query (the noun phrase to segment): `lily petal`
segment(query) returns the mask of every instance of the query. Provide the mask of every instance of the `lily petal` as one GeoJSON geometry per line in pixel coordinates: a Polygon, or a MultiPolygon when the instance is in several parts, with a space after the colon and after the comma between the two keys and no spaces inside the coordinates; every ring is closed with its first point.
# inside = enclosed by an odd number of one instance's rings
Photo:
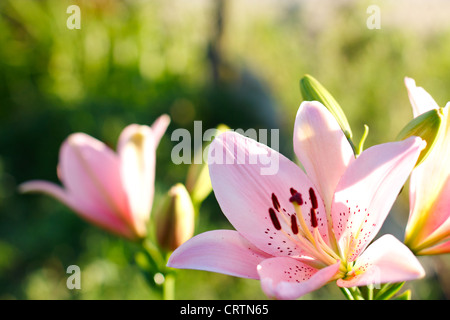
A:
{"type": "Polygon", "coordinates": [[[420,263],[411,251],[401,242],[391,235],[384,235],[373,243],[364,251],[358,259],[354,267],[355,272],[355,276],[349,280],[338,279],[337,284],[341,287],[351,287],[358,286],[375,285],[383,283],[408,281],[421,278],[426,274],[420,263]]]}
{"type": "Polygon", "coordinates": [[[318,188],[326,206],[327,212],[331,212],[331,205],[334,193],[339,180],[347,168],[351,161],[355,159],[353,151],[342,129],[329,110],[319,102],[315,101],[311,102],[304,102],[301,104],[296,117],[294,131],[294,150],[299,160],[305,169],[308,176],[314,184],[318,188]]]}
{"type": "Polygon", "coordinates": [[[115,216],[119,219],[125,222],[131,220],[127,198],[122,185],[119,170],[119,160],[116,154],[102,142],[82,133],[76,133],[69,136],[63,144],[60,151],[59,168],[60,177],[68,193],[72,197],[85,206],[98,209],[98,214],[109,216],[115,216]]]}
{"type": "Polygon", "coordinates": [[[258,267],[262,288],[266,295],[273,298],[286,300],[289,299],[295,299],[315,290],[330,282],[339,270],[340,262],[322,269],[315,269],[295,259],[287,257],[278,257],[262,261],[258,267]]]}
{"type": "Polygon", "coordinates": [[[408,92],[408,94],[413,110],[414,118],[421,114],[430,110],[440,108],[436,102],[428,92],[421,87],[417,87],[414,79],[409,78],[405,76],[404,82],[408,92]]]}
{"type": "Polygon", "coordinates": [[[445,242],[438,244],[434,246],[420,250],[416,253],[419,255],[434,255],[450,253],[450,238],[446,238],[448,239],[444,239],[445,242]]]}
{"type": "Polygon", "coordinates": [[[63,203],[67,205],[71,202],[65,190],[60,186],[54,183],[46,181],[40,180],[32,180],[23,183],[19,185],[18,189],[20,193],[43,193],[51,196],[63,203]]]}
{"type": "Polygon", "coordinates": [[[335,195],[332,209],[333,227],[341,249],[344,254],[350,261],[354,261],[359,254],[370,242],[376,236],[407,178],[412,170],[425,143],[421,138],[412,137],[402,141],[387,143],[372,147],[364,151],[355,161],[351,163],[339,182],[335,195]]]}
{"type": "Polygon", "coordinates": [[[276,151],[255,141],[233,132],[227,132],[218,136],[212,143],[209,150],[209,171],[214,192],[222,211],[238,232],[260,249],[272,255],[301,256],[304,252],[297,239],[291,223],[297,223],[294,206],[289,202],[292,187],[302,195],[304,202],[301,206],[303,218],[312,233],[310,211],[311,207],[310,190],[317,196],[317,207],[316,212],[319,230],[326,242],[328,240],[326,215],[322,200],[313,185],[301,169],[294,163],[276,151]],[[276,166],[276,174],[267,175],[263,174],[268,165],[276,166]],[[293,214],[296,218],[291,218],[293,214]]]}
{"type": "Polygon", "coordinates": [[[450,103],[441,111],[444,113],[445,129],[442,135],[436,143],[425,161],[412,172],[410,184],[410,207],[411,209],[405,235],[405,241],[410,247],[414,249],[423,242],[425,238],[435,231],[442,224],[448,219],[450,210],[450,168],[448,164],[450,161],[450,122],[449,115],[450,103]]]}
{"type": "Polygon", "coordinates": [[[146,231],[146,223],[149,217],[153,201],[155,173],[156,153],[155,138],[151,127],[132,124],[125,128],[119,137],[118,152],[120,160],[120,173],[124,188],[127,194],[132,217],[132,222],[138,234],[145,235],[146,231]]]}
{"type": "Polygon", "coordinates": [[[418,237],[425,242],[434,239],[443,239],[446,237],[450,236],[450,214],[449,216],[450,208],[450,177],[448,177],[446,182],[441,191],[436,198],[433,204],[429,209],[430,213],[427,217],[427,221],[422,226],[422,231],[418,237]],[[428,235],[427,239],[423,239],[423,235],[428,235]]]}
{"type": "Polygon", "coordinates": [[[270,256],[257,248],[248,241],[237,232],[232,230],[216,230],[206,232],[198,235],[190,239],[175,250],[170,257],[167,266],[175,268],[192,269],[216,272],[239,277],[247,278],[258,279],[257,265],[262,261],[270,256]]]}
{"type": "Polygon", "coordinates": [[[24,183],[19,186],[19,191],[23,193],[43,193],[53,197],[77,213],[86,220],[102,228],[130,239],[134,238],[133,234],[126,224],[114,215],[104,213],[103,209],[95,206],[95,203],[86,202],[76,198],[67,193],[68,192],[61,187],[51,182],[38,180],[30,181],[24,183]]]}
{"type": "Polygon", "coordinates": [[[120,160],[120,173],[124,188],[127,194],[132,217],[132,223],[138,234],[142,236],[146,234],[146,224],[149,219],[153,202],[156,159],[156,149],[170,122],[170,117],[167,115],[161,115],[150,127],[143,125],[132,124],[126,127],[122,132],[119,138],[117,150],[120,160]]]}
{"type": "MultiPolygon", "coordinates": [[[[446,251],[450,247],[446,245],[446,242],[450,243],[450,217],[447,217],[446,220],[439,224],[434,231],[430,232],[425,238],[420,238],[419,246],[411,248],[416,254],[420,255],[425,253],[430,254],[429,252],[438,252],[442,249],[442,253],[446,253],[446,251]]],[[[431,219],[423,226],[425,230],[429,225],[433,225],[433,219],[431,219]]],[[[433,214],[429,217],[432,218],[433,214]]],[[[420,236],[424,236],[421,233],[420,236]]],[[[405,243],[408,245],[410,243],[405,243]]]]}
{"type": "Polygon", "coordinates": [[[170,118],[167,114],[163,114],[155,120],[151,127],[153,134],[155,148],[158,146],[161,139],[170,123],[170,118]]]}

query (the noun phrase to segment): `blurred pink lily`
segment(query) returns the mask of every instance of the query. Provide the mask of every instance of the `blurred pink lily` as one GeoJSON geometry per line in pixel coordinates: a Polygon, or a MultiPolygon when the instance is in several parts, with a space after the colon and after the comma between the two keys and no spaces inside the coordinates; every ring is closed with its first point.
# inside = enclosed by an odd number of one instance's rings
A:
{"type": "Polygon", "coordinates": [[[58,174],[63,187],[48,181],[29,181],[21,184],[19,188],[21,192],[38,192],[45,193],[59,200],[85,219],[102,228],[130,239],[136,239],[145,237],[154,195],[155,157],[156,149],[170,121],[166,114],[157,119],[151,127],[142,125],[133,124],[126,127],[119,136],[117,154],[102,142],[84,133],[75,133],[69,136],[61,146],[59,157],[58,174]]]}
{"type": "Polygon", "coordinates": [[[450,249],[450,130],[449,112],[450,103],[444,108],[440,108],[433,98],[422,87],[417,87],[414,80],[410,78],[405,78],[405,83],[412,106],[414,117],[433,109],[441,110],[443,117],[443,128],[433,149],[425,161],[412,172],[410,183],[410,212],[405,234],[405,242],[417,255],[427,255],[449,253],[450,249]]]}
{"type": "Polygon", "coordinates": [[[210,146],[209,165],[210,175],[215,195],[223,212],[236,230],[222,230],[210,231],[196,236],[177,249],[169,259],[168,266],[211,271],[247,278],[260,279],[263,291],[270,297],[281,299],[295,299],[334,280],[342,287],[362,286],[377,283],[404,281],[421,277],[425,274],[418,260],[406,246],[392,236],[386,235],[377,240],[365,250],[377,234],[400,190],[415,164],[424,143],[420,138],[412,137],[406,140],[378,145],[366,150],[356,159],[349,143],[336,120],[324,106],[317,102],[303,102],[297,114],[294,133],[294,149],[308,176],[297,165],[274,150],[236,133],[228,132],[217,137],[210,146]],[[255,154],[278,157],[279,171],[273,175],[260,175],[261,169],[268,163],[261,161],[249,161],[255,154]],[[223,161],[217,161],[218,152],[223,150],[223,161]]]}

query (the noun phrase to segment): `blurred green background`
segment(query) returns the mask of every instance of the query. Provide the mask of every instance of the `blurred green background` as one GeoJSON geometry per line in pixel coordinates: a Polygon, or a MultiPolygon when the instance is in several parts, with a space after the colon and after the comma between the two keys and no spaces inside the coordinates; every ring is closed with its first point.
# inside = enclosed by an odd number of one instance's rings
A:
{"type": "MultiPolygon", "coordinates": [[[[366,146],[390,141],[411,118],[412,114],[403,81],[404,76],[410,76],[433,95],[442,107],[449,98],[450,76],[450,22],[445,14],[450,8],[449,3],[441,0],[419,1],[232,0],[228,1],[184,0],[84,0],[2,0],[0,4],[0,299],[153,299],[159,297],[147,287],[143,276],[133,261],[136,246],[89,225],[54,199],[41,195],[19,195],[17,185],[30,179],[43,179],[57,182],[56,168],[60,143],[71,133],[81,131],[98,138],[114,148],[120,131],[129,123],[151,124],[161,113],[170,114],[172,122],[158,149],[157,160],[155,210],[162,195],[174,183],[184,181],[188,167],[171,163],[170,152],[175,143],[170,140],[170,133],[177,128],[192,130],[194,120],[201,120],[204,130],[223,122],[232,128],[280,128],[280,151],[293,160],[292,137],[294,118],[301,100],[298,81],[306,73],[313,75],[335,96],[347,114],[356,142],[361,137],[364,123],[371,127],[366,146]],[[66,268],[74,264],[80,266],[82,274],[81,290],[68,290],[66,268]],[[81,29],[68,30],[66,8],[74,3],[81,8],[81,29]],[[370,4],[379,5],[382,29],[368,29],[366,22],[370,15],[366,10],[370,4]]],[[[177,299],[265,299],[258,281],[241,279],[202,271],[181,270],[176,287],[177,299]]],[[[427,272],[426,278],[406,284],[413,290],[413,299],[450,299],[449,255],[420,258],[427,272]]],[[[211,194],[203,204],[196,233],[219,228],[231,228],[211,194]]],[[[408,212],[408,193],[405,187],[382,231],[392,233],[402,239],[408,212]]],[[[344,297],[333,283],[301,299],[335,299],[344,297]]]]}

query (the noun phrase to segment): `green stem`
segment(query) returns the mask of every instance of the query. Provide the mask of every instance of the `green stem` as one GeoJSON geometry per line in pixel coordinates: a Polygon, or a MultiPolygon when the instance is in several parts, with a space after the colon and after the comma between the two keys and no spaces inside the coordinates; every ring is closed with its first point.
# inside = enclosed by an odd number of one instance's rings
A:
{"type": "Polygon", "coordinates": [[[366,125],[364,125],[364,130],[363,135],[358,146],[356,153],[357,156],[361,154],[363,150],[364,144],[368,135],[369,131],[369,127],[366,125]]]}
{"type": "Polygon", "coordinates": [[[374,286],[372,285],[368,285],[367,288],[367,300],[373,300],[373,298],[374,286]]]}
{"type": "Polygon", "coordinates": [[[163,270],[165,267],[166,263],[162,254],[158,247],[157,247],[150,241],[146,239],[142,242],[142,246],[144,249],[149,255],[153,260],[157,266],[159,270],[163,270]]]}
{"type": "Polygon", "coordinates": [[[353,287],[348,289],[350,290],[350,291],[355,300],[364,300],[364,298],[361,292],[358,287],[353,287]]]}
{"type": "Polygon", "coordinates": [[[341,287],[340,288],[341,292],[343,293],[348,300],[364,300],[364,298],[361,292],[358,287],[345,288],[341,287]]]}
{"type": "Polygon", "coordinates": [[[348,300],[355,300],[348,288],[340,287],[340,289],[344,295],[348,300]]]}
{"type": "Polygon", "coordinates": [[[174,300],[175,298],[175,275],[172,273],[167,273],[165,276],[164,282],[163,285],[163,299],[166,300],[174,300]]]}

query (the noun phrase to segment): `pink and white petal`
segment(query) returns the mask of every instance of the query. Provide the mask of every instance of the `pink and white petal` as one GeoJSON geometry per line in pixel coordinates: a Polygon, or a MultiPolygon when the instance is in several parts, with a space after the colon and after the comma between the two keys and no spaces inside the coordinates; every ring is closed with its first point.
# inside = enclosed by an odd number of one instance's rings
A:
{"type": "Polygon", "coordinates": [[[258,249],[237,232],[233,230],[216,230],[206,232],[198,235],[190,239],[175,250],[170,257],[167,266],[173,268],[201,270],[215,272],[243,278],[259,279],[257,268],[258,264],[271,256],[258,249]]]}
{"type": "Polygon", "coordinates": [[[103,143],[83,133],[76,133],[69,136],[63,144],[60,150],[59,171],[62,181],[68,193],[74,198],[88,206],[94,208],[100,208],[103,215],[114,215],[119,219],[125,221],[130,221],[130,214],[127,200],[120,177],[120,167],[119,159],[115,153],[103,143]]]}
{"type": "Polygon", "coordinates": [[[384,235],[369,246],[356,261],[354,268],[356,276],[348,280],[338,279],[337,284],[341,287],[348,287],[372,285],[377,285],[383,283],[408,281],[421,278],[425,275],[425,271],[418,260],[410,250],[401,242],[391,235],[384,235]]]}
{"type": "Polygon", "coordinates": [[[60,186],[54,183],[48,181],[38,180],[31,180],[20,184],[18,188],[19,192],[24,193],[43,193],[51,196],[58,200],[64,204],[68,205],[70,202],[68,195],[64,189],[60,186]]]}
{"type": "Polygon", "coordinates": [[[333,195],[339,180],[351,162],[355,159],[353,151],[347,139],[340,126],[328,109],[319,102],[315,101],[311,102],[303,102],[300,106],[296,117],[294,129],[294,150],[299,160],[305,169],[308,176],[318,189],[325,203],[327,211],[330,212],[333,195]]]}
{"type": "MultiPolygon", "coordinates": [[[[418,244],[419,248],[415,246],[412,247],[412,250],[416,251],[422,254],[427,251],[427,248],[434,248],[429,250],[428,252],[434,251],[445,250],[446,246],[445,245],[436,245],[446,240],[450,240],[450,217],[446,217],[448,218],[435,228],[434,232],[430,232],[426,238],[421,238],[418,244]]],[[[424,227],[428,226],[429,222],[427,222],[424,227]]]]}
{"type": "Polygon", "coordinates": [[[217,137],[210,145],[208,162],[211,180],[216,199],[225,215],[238,232],[260,249],[274,256],[301,256],[305,254],[292,227],[293,223],[298,224],[294,206],[289,202],[292,188],[301,194],[304,202],[301,206],[303,217],[312,233],[310,212],[311,208],[310,189],[314,192],[317,198],[318,206],[316,210],[319,230],[326,241],[328,240],[326,215],[322,200],[313,185],[301,169],[291,161],[276,151],[262,144],[234,132],[225,132],[217,137]]]}
{"type": "Polygon", "coordinates": [[[30,181],[24,183],[19,186],[19,191],[25,193],[43,193],[53,197],[68,207],[86,220],[102,228],[114,233],[130,239],[136,238],[134,235],[126,224],[115,216],[108,213],[104,213],[104,208],[96,206],[95,203],[88,203],[81,199],[77,199],[71,195],[65,190],[58,185],[47,181],[36,180],[30,181]]]}
{"type": "Polygon", "coordinates": [[[450,238],[448,238],[443,242],[438,244],[418,251],[417,254],[418,255],[436,255],[450,253],[450,238]]]}
{"type": "Polygon", "coordinates": [[[419,227],[423,229],[422,234],[428,235],[427,239],[428,238],[443,238],[450,235],[450,177],[448,177],[445,184],[439,193],[432,206],[429,210],[430,212],[425,223],[419,227]]]}
{"type": "Polygon", "coordinates": [[[437,229],[450,215],[450,166],[447,165],[450,161],[450,124],[449,113],[450,105],[443,109],[445,130],[442,135],[436,143],[426,160],[412,172],[410,184],[410,215],[406,231],[406,236],[408,240],[408,244],[420,243],[426,237],[437,229]]]}
{"type": "Polygon", "coordinates": [[[306,294],[318,289],[332,280],[339,270],[340,262],[322,269],[316,269],[295,259],[287,257],[277,257],[262,261],[258,267],[258,272],[260,276],[261,285],[263,290],[267,296],[275,299],[288,300],[296,299],[306,294]]]}
{"type": "Polygon", "coordinates": [[[161,139],[170,123],[170,118],[167,114],[163,114],[155,120],[151,127],[153,134],[155,148],[158,146],[161,139]]]}
{"type": "Polygon", "coordinates": [[[126,127],[122,132],[119,138],[118,151],[120,162],[120,171],[122,183],[128,197],[129,205],[131,210],[132,222],[138,233],[145,236],[146,230],[146,223],[149,218],[153,201],[156,158],[156,145],[154,132],[151,127],[133,124],[126,127]]]}
{"type": "Polygon", "coordinates": [[[403,141],[387,143],[374,146],[364,151],[355,161],[351,163],[339,182],[336,191],[332,208],[333,228],[343,254],[352,262],[377,234],[388,214],[402,187],[414,167],[420,152],[424,148],[425,142],[421,139],[414,136],[403,141]]]}
{"type": "Polygon", "coordinates": [[[428,92],[421,87],[417,87],[415,80],[411,78],[405,77],[404,82],[408,92],[409,99],[413,109],[413,113],[414,117],[416,117],[423,113],[424,113],[433,109],[438,109],[439,107],[436,102],[428,92]]]}

